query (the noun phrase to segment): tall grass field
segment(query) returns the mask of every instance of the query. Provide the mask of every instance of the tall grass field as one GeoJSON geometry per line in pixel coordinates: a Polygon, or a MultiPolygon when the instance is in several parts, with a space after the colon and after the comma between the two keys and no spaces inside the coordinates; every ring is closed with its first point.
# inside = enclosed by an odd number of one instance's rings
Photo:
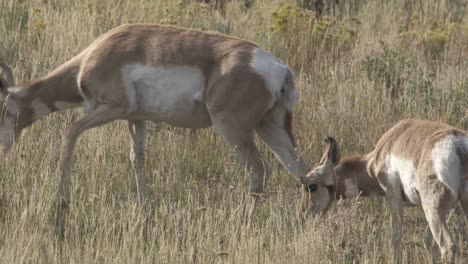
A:
{"type": "MultiPolygon", "coordinates": [[[[0,263],[344,263],[388,263],[392,262],[390,209],[383,197],[352,199],[338,202],[323,218],[301,220],[300,192],[294,179],[259,140],[258,144],[265,161],[273,169],[268,189],[248,223],[241,223],[241,212],[247,195],[248,175],[219,137],[210,129],[191,131],[159,124],[149,124],[146,167],[150,210],[148,230],[144,233],[145,213],[139,206],[133,167],[129,155],[131,144],[126,122],[118,121],[89,131],[80,136],[71,170],[72,197],[63,240],[57,238],[54,228],[58,167],[65,135],[71,124],[84,115],[80,108],[50,115],[29,127],[9,154],[0,159],[0,263]]],[[[101,34],[123,23],[161,23],[224,33],[253,41],[283,60],[295,71],[300,98],[294,112],[293,127],[301,157],[312,167],[320,158],[323,148],[323,138],[328,135],[338,139],[344,154],[366,153],[371,150],[381,135],[398,121],[405,118],[417,118],[443,121],[462,129],[468,129],[468,7],[466,1],[446,0],[407,1],[403,0],[345,0],[318,19],[313,11],[302,9],[299,0],[256,0],[248,10],[241,1],[228,1],[225,16],[207,4],[183,0],[0,0],[0,61],[11,66],[19,85],[42,76],[80,52],[101,34]]],[[[426,221],[421,208],[406,208],[402,244],[402,263],[430,263],[430,254],[422,245],[426,221]]],[[[460,248],[460,263],[468,263],[468,223],[457,205],[450,219],[450,229],[460,248]]]]}

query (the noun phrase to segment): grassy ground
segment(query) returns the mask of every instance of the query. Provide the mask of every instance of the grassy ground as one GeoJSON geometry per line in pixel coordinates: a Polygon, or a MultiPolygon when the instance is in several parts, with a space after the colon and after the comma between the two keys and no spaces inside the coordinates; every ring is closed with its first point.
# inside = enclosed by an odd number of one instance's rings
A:
{"type": "MultiPolygon", "coordinates": [[[[79,142],[72,171],[73,184],[72,199],[64,242],[55,240],[52,215],[56,190],[57,168],[64,132],[81,114],[80,110],[51,115],[29,128],[10,154],[0,162],[0,263],[385,263],[391,261],[391,236],[389,208],[381,197],[340,202],[326,217],[301,223],[298,202],[300,196],[293,179],[261,144],[264,157],[274,170],[267,199],[256,211],[255,218],[249,226],[240,224],[240,214],[249,178],[212,130],[201,130],[194,139],[181,129],[151,125],[147,147],[147,173],[149,180],[151,219],[148,237],[144,238],[142,230],[143,213],[138,208],[132,165],[129,160],[129,140],[125,123],[117,122],[84,134],[79,142]]],[[[0,60],[12,66],[19,83],[41,76],[76,54],[102,33],[120,24],[130,22],[168,23],[207,30],[215,30],[252,40],[287,62],[296,72],[301,96],[295,113],[294,128],[303,158],[312,166],[320,157],[323,136],[331,135],[338,139],[345,153],[363,153],[370,150],[382,133],[400,119],[411,117],[440,120],[464,129],[468,129],[468,18],[466,8],[451,1],[415,1],[410,14],[404,1],[362,0],[342,1],[340,14],[316,21],[312,12],[298,9],[294,0],[257,0],[253,8],[245,12],[240,1],[227,4],[226,18],[204,5],[172,0],[2,0],[0,4],[0,60]]],[[[428,263],[428,254],[422,246],[425,221],[421,209],[409,208],[406,212],[403,246],[403,263],[428,263]]],[[[468,261],[468,227],[458,207],[451,219],[451,228],[463,253],[461,264],[468,261]]]]}

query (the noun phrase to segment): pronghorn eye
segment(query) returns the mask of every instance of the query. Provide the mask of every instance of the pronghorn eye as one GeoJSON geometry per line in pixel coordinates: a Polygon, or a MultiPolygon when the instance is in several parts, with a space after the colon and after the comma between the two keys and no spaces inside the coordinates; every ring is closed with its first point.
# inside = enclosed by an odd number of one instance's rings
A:
{"type": "Polygon", "coordinates": [[[308,186],[307,187],[307,191],[310,192],[314,192],[318,189],[318,185],[316,184],[312,184],[308,186]]]}
{"type": "Polygon", "coordinates": [[[334,191],[334,187],[335,189],[334,185],[326,185],[326,188],[330,191],[334,191]]]}

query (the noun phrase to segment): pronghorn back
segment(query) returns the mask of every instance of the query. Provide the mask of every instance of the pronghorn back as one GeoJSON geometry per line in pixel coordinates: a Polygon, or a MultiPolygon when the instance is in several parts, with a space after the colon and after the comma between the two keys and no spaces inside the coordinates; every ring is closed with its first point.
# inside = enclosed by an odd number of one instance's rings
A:
{"type": "Polygon", "coordinates": [[[379,178],[378,174],[383,171],[387,172],[385,181],[392,182],[396,182],[401,185],[407,199],[410,204],[420,204],[419,191],[421,183],[425,181],[425,178],[434,175],[457,197],[463,188],[463,184],[467,181],[466,168],[467,166],[468,132],[454,128],[444,123],[424,120],[416,120],[410,119],[401,121],[385,133],[378,142],[374,151],[374,155],[368,165],[368,169],[375,178],[379,178]]]}
{"type": "Polygon", "coordinates": [[[289,67],[271,54],[255,44],[245,40],[220,34],[169,26],[150,24],[130,24],[118,27],[104,34],[85,50],[77,80],[81,94],[85,101],[85,110],[90,111],[100,104],[118,102],[121,106],[127,104],[128,113],[135,119],[149,119],[182,127],[207,127],[211,125],[210,115],[217,111],[233,111],[242,108],[247,108],[255,101],[258,114],[250,112],[246,119],[252,118],[252,123],[258,122],[275,104],[281,103],[287,111],[291,113],[298,96],[293,74],[289,67]]]}

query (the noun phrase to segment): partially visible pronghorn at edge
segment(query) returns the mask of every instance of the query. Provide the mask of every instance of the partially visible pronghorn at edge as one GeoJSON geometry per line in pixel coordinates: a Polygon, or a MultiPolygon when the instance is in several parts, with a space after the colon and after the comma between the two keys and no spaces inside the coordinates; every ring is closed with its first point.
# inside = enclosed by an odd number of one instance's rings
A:
{"type": "Polygon", "coordinates": [[[126,24],[113,29],[99,37],[86,49],[45,76],[25,85],[1,90],[0,102],[3,106],[0,122],[0,145],[7,151],[17,139],[23,129],[52,112],[84,105],[86,116],[72,125],[67,135],[61,163],[58,189],[59,213],[62,207],[66,208],[70,198],[69,186],[70,182],[69,170],[74,148],[80,134],[87,130],[117,120],[128,120],[128,126],[133,144],[131,150],[136,170],[136,179],[139,202],[146,204],[146,179],[143,171],[145,156],[146,120],[164,122],[176,127],[195,128],[213,127],[250,173],[249,193],[262,193],[267,182],[269,172],[254,142],[255,131],[271,149],[282,163],[297,179],[307,174],[308,168],[297,155],[292,130],[292,111],[299,97],[294,75],[290,68],[267,51],[248,41],[224,35],[177,27],[151,24],[126,24]]]}
{"type": "Polygon", "coordinates": [[[392,215],[392,241],[394,262],[400,262],[400,244],[403,221],[403,206],[422,206],[429,225],[426,231],[425,240],[426,247],[431,251],[433,260],[435,255],[433,241],[439,246],[443,260],[452,263],[457,262],[457,247],[448,230],[447,219],[449,212],[459,200],[468,221],[468,133],[440,122],[416,120],[404,120],[395,125],[383,135],[372,152],[366,155],[346,158],[340,161],[340,149],[338,143],[331,136],[326,139],[328,145],[322,160],[307,176],[300,178],[303,185],[302,202],[302,210],[314,214],[319,214],[328,210],[332,201],[342,198],[372,195],[385,195],[390,203],[392,215]]]}

